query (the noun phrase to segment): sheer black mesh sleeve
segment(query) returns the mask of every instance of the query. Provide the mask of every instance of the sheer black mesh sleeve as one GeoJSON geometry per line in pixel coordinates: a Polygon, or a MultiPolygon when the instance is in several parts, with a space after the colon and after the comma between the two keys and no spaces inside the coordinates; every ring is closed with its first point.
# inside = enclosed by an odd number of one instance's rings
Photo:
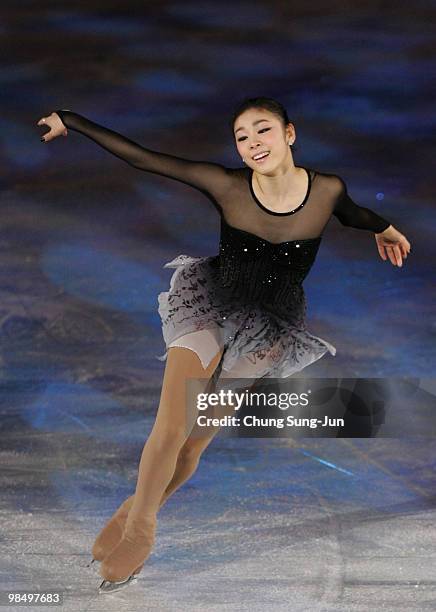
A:
{"type": "Polygon", "coordinates": [[[346,184],[340,177],[336,177],[338,180],[338,194],[333,213],[343,225],[360,229],[373,231],[375,233],[381,233],[391,225],[391,223],[368,208],[357,205],[348,194],[346,184]]]}
{"type": "Polygon", "coordinates": [[[227,168],[219,164],[200,161],[193,161],[158,152],[145,148],[116,132],[100,125],[72,111],[63,109],[55,111],[67,128],[81,133],[88,137],[108,151],[126,162],[130,165],[141,170],[147,171],[177,180],[198,189],[208,195],[212,195],[214,200],[224,194],[229,187],[230,181],[227,168]]]}

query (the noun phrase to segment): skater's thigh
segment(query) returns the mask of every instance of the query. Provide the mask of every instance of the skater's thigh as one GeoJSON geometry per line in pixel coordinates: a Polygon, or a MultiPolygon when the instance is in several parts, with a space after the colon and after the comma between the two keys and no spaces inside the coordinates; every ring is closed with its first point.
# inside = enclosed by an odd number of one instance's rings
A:
{"type": "Polygon", "coordinates": [[[189,435],[195,422],[198,410],[191,394],[186,391],[192,388],[187,385],[188,379],[195,379],[195,388],[199,391],[204,391],[219,362],[223,350],[219,350],[210,362],[207,368],[203,368],[200,358],[194,351],[187,348],[172,346],[168,350],[158,411],[152,433],[159,433],[186,439],[189,435]]]}
{"type": "Polygon", "coordinates": [[[169,344],[169,348],[175,346],[187,348],[195,352],[198,356],[204,369],[207,370],[210,365],[212,360],[217,354],[223,346],[221,337],[222,333],[218,327],[214,328],[208,328],[187,333],[176,339],[169,344]]]}

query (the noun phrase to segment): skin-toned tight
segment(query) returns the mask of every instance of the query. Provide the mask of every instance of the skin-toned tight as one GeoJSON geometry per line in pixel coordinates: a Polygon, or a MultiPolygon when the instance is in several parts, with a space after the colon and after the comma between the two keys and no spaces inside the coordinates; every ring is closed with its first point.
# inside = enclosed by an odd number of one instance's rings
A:
{"type": "Polygon", "coordinates": [[[157,512],[169,496],[185,482],[196,470],[201,454],[210,443],[219,428],[207,428],[207,432],[200,436],[195,422],[198,412],[195,402],[186,402],[186,384],[189,379],[206,379],[196,384],[196,392],[204,391],[219,362],[222,353],[220,349],[205,369],[196,351],[180,346],[169,346],[157,416],[151,432],[144,446],[140,461],[136,489],[126,522],[122,539],[104,559],[100,569],[102,577],[108,580],[122,580],[132,573],[148,556],[153,546],[157,512]]]}

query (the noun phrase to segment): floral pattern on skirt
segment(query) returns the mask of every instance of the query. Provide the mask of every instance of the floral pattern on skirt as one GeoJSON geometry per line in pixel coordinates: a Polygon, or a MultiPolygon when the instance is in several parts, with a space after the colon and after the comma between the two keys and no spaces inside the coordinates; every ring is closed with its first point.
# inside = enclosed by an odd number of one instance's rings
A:
{"type": "MultiPolygon", "coordinates": [[[[336,348],[328,342],[308,332],[305,324],[306,304],[303,287],[299,284],[295,304],[285,317],[274,312],[274,304],[249,304],[242,299],[226,296],[226,290],[220,284],[218,256],[194,257],[182,254],[165,264],[163,268],[175,268],[169,290],[159,294],[158,299],[163,335],[166,346],[186,334],[205,329],[219,330],[223,352],[220,362],[214,375],[217,380],[221,375],[250,378],[286,378],[308,366],[328,352],[335,356],[336,348]]],[[[156,358],[164,361],[167,353],[156,358]]]]}

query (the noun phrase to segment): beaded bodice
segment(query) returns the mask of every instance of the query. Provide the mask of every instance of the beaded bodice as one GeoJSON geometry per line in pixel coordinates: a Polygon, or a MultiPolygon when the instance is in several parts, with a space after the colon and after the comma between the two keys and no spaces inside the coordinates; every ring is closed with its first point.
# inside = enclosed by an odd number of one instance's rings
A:
{"type": "Polygon", "coordinates": [[[289,301],[301,296],[302,290],[301,284],[309,272],[315,260],[321,241],[321,237],[290,241],[274,244],[256,235],[230,225],[221,216],[221,233],[218,259],[220,284],[224,292],[231,297],[257,302],[275,304],[277,308],[289,309],[289,301]]]}

